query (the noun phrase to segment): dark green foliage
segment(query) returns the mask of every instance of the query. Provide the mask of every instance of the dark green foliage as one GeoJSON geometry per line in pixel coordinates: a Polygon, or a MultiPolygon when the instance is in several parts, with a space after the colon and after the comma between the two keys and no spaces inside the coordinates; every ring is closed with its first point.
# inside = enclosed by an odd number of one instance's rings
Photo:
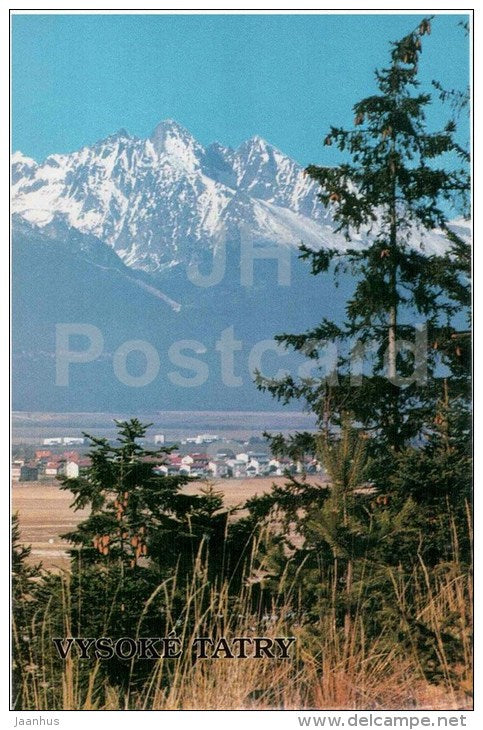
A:
{"type": "MultiPolygon", "coordinates": [[[[453,120],[440,132],[427,129],[425,113],[432,97],[418,91],[418,62],[422,49],[422,39],[432,24],[426,19],[412,32],[392,46],[390,67],[375,73],[379,93],[354,104],[354,130],[331,127],[324,143],[334,145],[351,160],[336,167],[308,166],[307,173],[320,184],[320,200],[331,209],[338,230],[345,232],[348,244],[346,251],[301,249],[301,257],[310,263],[312,275],[350,271],[356,279],[354,291],[346,306],[346,321],[340,325],[326,319],[317,327],[304,333],[277,335],[276,340],[314,360],[316,365],[328,341],[337,346],[337,357],[332,372],[324,373],[321,365],[319,378],[294,380],[291,376],[277,381],[257,376],[257,385],[284,402],[303,398],[319,418],[322,428],[340,424],[344,412],[352,413],[355,421],[378,437],[378,443],[397,451],[422,434],[443,388],[440,373],[444,364],[462,376],[468,373],[468,339],[460,338],[455,318],[469,302],[469,247],[448,229],[444,208],[455,204],[456,195],[469,193],[467,161],[459,167],[445,162],[459,156],[453,120]],[[440,256],[425,250],[425,233],[436,227],[446,228],[450,242],[447,252],[440,256]],[[408,348],[396,346],[398,341],[414,342],[417,334],[414,324],[424,325],[415,356],[408,348]],[[359,233],[368,237],[368,246],[352,245],[359,233]],[[365,371],[360,373],[361,361],[366,363],[365,371]]],[[[449,396],[460,395],[462,382],[450,382],[460,390],[449,396]]]]}
{"type": "MultiPolygon", "coordinates": [[[[118,638],[124,636],[166,636],[186,621],[188,626],[194,619],[185,600],[199,565],[205,566],[206,602],[211,600],[210,589],[215,590],[228,580],[236,598],[253,535],[243,533],[240,525],[230,534],[227,520],[229,513],[223,506],[222,497],[210,485],[192,496],[181,490],[191,479],[185,476],[166,476],[156,473],[156,467],[163,463],[170,448],[150,452],[139,444],[149,426],[133,420],[118,423],[118,444],[87,435],[92,445],[90,453],[91,465],[76,479],[61,477],[61,488],[70,490],[74,495],[73,508],[80,509],[90,505],[91,512],[88,518],[80,522],[75,530],[62,536],[72,543],[71,621],[74,634],[118,638]]],[[[112,683],[134,687],[152,672],[152,662],[144,660],[132,663],[113,658],[102,665],[112,683]]]]}
{"type": "MultiPolygon", "coordinates": [[[[431,19],[425,19],[414,31],[392,46],[390,66],[375,74],[379,93],[356,103],[353,131],[331,127],[324,144],[336,146],[351,160],[337,167],[308,166],[307,173],[321,185],[320,197],[347,238],[346,251],[301,249],[301,258],[308,261],[313,276],[351,272],[356,279],[353,294],[347,302],[345,323],[324,320],[306,333],[276,335],[276,340],[320,364],[320,377],[272,380],[257,375],[256,384],[284,403],[301,399],[317,417],[321,434],[311,439],[311,450],[325,467],[330,484],[318,484],[316,479],[294,477],[282,487],[248,503],[251,515],[267,520],[274,516],[284,527],[285,537],[273,539],[272,556],[282,580],[272,579],[272,590],[287,599],[285,585],[301,597],[297,608],[310,626],[314,638],[321,618],[331,614],[344,642],[348,642],[354,622],[363,621],[367,637],[383,637],[388,647],[396,645],[414,654],[425,677],[437,683],[447,672],[444,656],[461,663],[468,636],[461,626],[436,631],[428,619],[422,620],[417,608],[421,581],[429,592],[437,588],[439,571],[453,565],[458,576],[471,566],[470,524],[471,466],[470,413],[471,339],[469,330],[471,258],[470,246],[447,226],[445,211],[469,194],[468,157],[455,141],[456,123],[451,119],[442,131],[434,132],[426,128],[425,111],[431,101],[430,95],[418,92],[418,63],[423,36],[431,31],[431,19]],[[440,226],[447,234],[447,250],[438,255],[425,250],[424,232],[440,226]],[[397,340],[415,341],[415,324],[424,322],[425,330],[414,354],[396,346],[397,340]],[[327,342],[337,345],[337,357],[331,372],[323,372],[323,352],[327,342]],[[352,245],[358,233],[368,236],[368,246],[352,245]],[[365,371],[357,372],[358,359],[367,358],[365,371]],[[468,330],[461,322],[466,315],[468,330]]],[[[300,440],[300,434],[291,439],[270,435],[271,446],[280,454],[291,453],[300,440]]]]}
{"type": "Polygon", "coordinates": [[[33,649],[32,644],[35,640],[35,635],[32,624],[37,610],[37,597],[39,589],[38,585],[40,578],[40,565],[34,566],[29,565],[27,561],[31,552],[31,547],[21,544],[20,537],[18,514],[14,514],[12,521],[11,548],[11,557],[12,579],[11,583],[12,595],[12,624],[13,628],[12,637],[14,657],[12,681],[13,685],[12,702],[15,707],[20,701],[22,686],[22,676],[27,671],[34,671],[32,664],[33,649]]]}
{"type": "Polygon", "coordinates": [[[135,418],[128,422],[119,422],[119,445],[112,446],[107,440],[87,436],[94,445],[90,452],[91,466],[76,479],[61,478],[62,488],[70,490],[74,495],[73,509],[91,508],[91,515],[79,524],[75,531],[64,536],[77,547],[71,551],[74,560],[81,560],[85,563],[120,564],[133,570],[149,558],[149,563],[165,577],[172,575],[178,568],[183,576],[196,555],[202,540],[216,542],[223,534],[227,513],[222,510],[222,499],[212,491],[199,495],[186,495],[180,488],[191,480],[186,476],[164,476],[155,473],[155,466],[163,464],[168,450],[148,451],[139,444],[148,429],[135,418]]]}

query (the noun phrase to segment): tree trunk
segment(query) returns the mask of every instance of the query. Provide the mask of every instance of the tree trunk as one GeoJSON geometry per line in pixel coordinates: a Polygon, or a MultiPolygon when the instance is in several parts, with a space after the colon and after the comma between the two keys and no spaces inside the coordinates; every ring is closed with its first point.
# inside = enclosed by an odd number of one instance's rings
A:
{"type": "Polygon", "coordinates": [[[390,211],[390,278],[389,282],[390,294],[390,306],[388,314],[388,340],[387,377],[392,385],[391,424],[391,448],[397,452],[400,448],[399,440],[400,421],[396,363],[397,355],[397,348],[396,344],[397,338],[398,301],[397,282],[397,222],[396,199],[397,192],[396,187],[396,169],[395,152],[396,148],[395,139],[393,139],[392,150],[394,156],[391,160],[391,188],[390,211]]]}

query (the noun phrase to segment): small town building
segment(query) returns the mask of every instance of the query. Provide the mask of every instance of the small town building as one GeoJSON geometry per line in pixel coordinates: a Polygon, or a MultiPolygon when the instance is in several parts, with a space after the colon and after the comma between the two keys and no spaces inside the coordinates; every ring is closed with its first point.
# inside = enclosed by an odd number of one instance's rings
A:
{"type": "Polygon", "coordinates": [[[38,479],[38,467],[33,465],[27,464],[29,465],[24,465],[20,467],[20,471],[19,482],[35,481],[39,480],[38,479]]]}
{"type": "Polygon", "coordinates": [[[70,460],[65,463],[62,470],[64,475],[68,478],[77,478],[79,475],[79,466],[76,461],[70,460]]]}
{"type": "Polygon", "coordinates": [[[21,469],[24,464],[24,460],[17,460],[13,462],[11,470],[11,475],[12,481],[19,481],[20,479],[21,469]]]}
{"type": "Polygon", "coordinates": [[[45,474],[46,476],[55,477],[59,474],[60,466],[60,462],[56,461],[47,462],[47,463],[45,467],[45,474]]]}
{"type": "Polygon", "coordinates": [[[41,449],[43,450],[36,450],[35,453],[35,459],[38,461],[46,461],[50,460],[52,456],[52,452],[49,450],[41,449]]]}

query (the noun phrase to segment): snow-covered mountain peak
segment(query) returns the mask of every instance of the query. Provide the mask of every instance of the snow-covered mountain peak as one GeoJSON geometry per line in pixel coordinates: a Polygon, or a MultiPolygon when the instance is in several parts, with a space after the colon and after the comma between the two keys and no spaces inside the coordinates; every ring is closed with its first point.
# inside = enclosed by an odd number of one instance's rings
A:
{"type": "Polygon", "coordinates": [[[11,164],[14,165],[19,164],[23,164],[32,167],[36,166],[37,162],[33,159],[24,155],[21,151],[17,150],[12,154],[11,159],[11,164]]]}
{"type": "Polygon", "coordinates": [[[258,151],[263,151],[270,147],[269,143],[259,135],[255,135],[246,140],[240,145],[239,149],[254,149],[258,151]]]}
{"type": "Polygon", "coordinates": [[[275,151],[275,148],[260,136],[256,135],[241,143],[236,152],[239,156],[248,157],[254,156],[261,157],[268,161],[270,155],[275,151]]]}
{"type": "Polygon", "coordinates": [[[298,246],[301,240],[313,246],[327,238],[325,212],[317,199],[316,186],[304,177],[302,168],[259,136],[252,137],[235,150],[216,142],[204,148],[190,132],[172,119],[161,121],[147,140],[134,137],[123,130],[69,154],[53,154],[39,164],[17,152],[13,158],[13,210],[37,226],[56,225],[61,221],[85,234],[92,234],[112,247],[129,266],[151,270],[163,269],[215,245],[222,235],[235,244],[239,239],[241,230],[258,242],[298,246]]]}
{"type": "Polygon", "coordinates": [[[116,132],[107,136],[107,137],[100,141],[94,146],[117,143],[121,141],[129,140],[133,139],[133,138],[126,129],[122,128],[116,132]]]}
{"type": "Polygon", "coordinates": [[[149,138],[159,158],[168,158],[171,163],[175,163],[180,166],[191,172],[199,169],[200,163],[200,159],[204,153],[204,149],[196,140],[190,132],[173,120],[169,119],[159,123],[154,130],[149,138]]]}
{"type": "Polygon", "coordinates": [[[28,221],[42,227],[52,224],[57,230],[61,223],[85,234],[93,235],[112,248],[128,266],[154,272],[191,259],[216,246],[222,236],[231,246],[238,244],[241,235],[250,237],[258,244],[273,244],[297,246],[302,242],[311,247],[346,247],[346,242],[341,234],[335,234],[331,209],[323,206],[318,198],[318,185],[304,174],[301,166],[259,136],[254,136],[235,149],[216,143],[203,147],[187,130],[171,119],[159,123],[149,139],[137,138],[122,130],[96,143],[69,154],[52,154],[40,164],[18,151],[12,156],[12,210],[28,221]]]}
{"type": "Polygon", "coordinates": [[[11,157],[12,183],[14,185],[23,179],[27,179],[33,176],[37,167],[37,162],[31,158],[24,155],[19,151],[15,151],[11,157]]]}

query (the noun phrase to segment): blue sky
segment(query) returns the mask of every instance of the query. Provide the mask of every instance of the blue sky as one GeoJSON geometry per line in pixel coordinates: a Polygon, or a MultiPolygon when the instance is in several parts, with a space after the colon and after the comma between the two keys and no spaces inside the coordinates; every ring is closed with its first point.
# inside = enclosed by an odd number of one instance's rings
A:
{"type": "MultiPolygon", "coordinates": [[[[13,147],[40,161],[52,152],[67,152],[94,142],[122,128],[137,136],[147,137],[160,120],[171,117],[189,129],[202,144],[218,141],[232,146],[257,133],[303,164],[338,161],[336,150],[322,147],[322,139],[329,125],[351,124],[353,103],[374,91],[374,69],[387,64],[389,44],[414,28],[422,15],[43,15],[14,15],[12,21],[13,147]]],[[[468,80],[468,40],[457,23],[468,16],[437,15],[431,36],[424,36],[420,78],[424,90],[434,77],[450,88],[465,88],[468,80]]],[[[433,108],[429,116],[430,124],[438,125],[449,116],[433,108]]]]}

